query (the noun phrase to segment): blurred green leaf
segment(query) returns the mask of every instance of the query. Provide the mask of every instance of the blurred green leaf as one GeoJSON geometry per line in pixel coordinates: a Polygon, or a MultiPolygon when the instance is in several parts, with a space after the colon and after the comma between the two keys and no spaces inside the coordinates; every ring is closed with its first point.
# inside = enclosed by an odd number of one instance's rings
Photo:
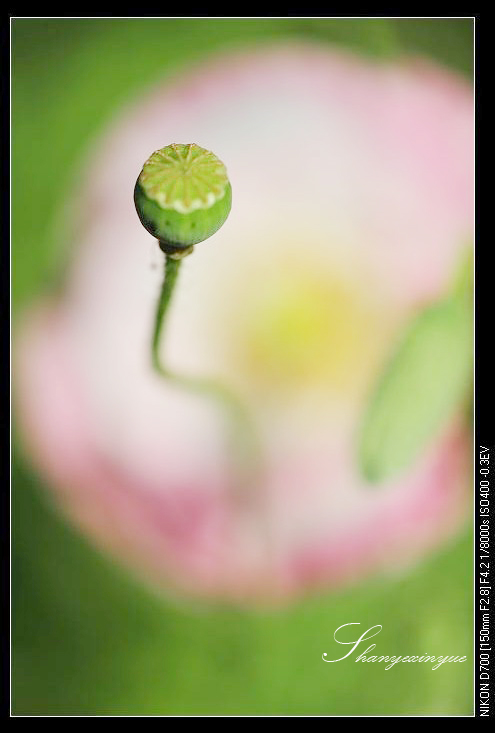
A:
{"type": "Polygon", "coordinates": [[[399,344],[386,367],[371,398],[364,418],[359,450],[359,461],[362,472],[368,481],[377,483],[388,480],[411,466],[467,396],[471,381],[473,350],[473,321],[471,283],[472,268],[469,264],[463,267],[460,275],[448,297],[422,310],[408,326],[399,344]]]}

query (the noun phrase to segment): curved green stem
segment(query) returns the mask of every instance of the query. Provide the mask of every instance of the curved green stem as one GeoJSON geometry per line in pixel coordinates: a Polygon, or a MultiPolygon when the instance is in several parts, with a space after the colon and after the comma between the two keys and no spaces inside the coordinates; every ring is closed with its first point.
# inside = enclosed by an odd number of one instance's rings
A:
{"type": "Polygon", "coordinates": [[[178,275],[182,259],[175,258],[167,254],[165,256],[165,274],[156,311],[154,329],[152,343],[152,363],[155,370],[163,376],[168,377],[168,371],[161,366],[159,352],[159,347],[168,309],[178,275]]]}
{"type": "Polygon", "coordinates": [[[215,380],[177,374],[162,365],[160,358],[160,344],[163,336],[166,319],[180,268],[182,258],[177,258],[173,255],[165,254],[165,274],[156,311],[152,345],[152,361],[153,367],[158,374],[172,383],[184,389],[212,399],[222,408],[228,419],[232,429],[233,449],[245,475],[251,476],[259,467],[260,461],[260,448],[253,420],[246,407],[232,391],[215,380]]]}

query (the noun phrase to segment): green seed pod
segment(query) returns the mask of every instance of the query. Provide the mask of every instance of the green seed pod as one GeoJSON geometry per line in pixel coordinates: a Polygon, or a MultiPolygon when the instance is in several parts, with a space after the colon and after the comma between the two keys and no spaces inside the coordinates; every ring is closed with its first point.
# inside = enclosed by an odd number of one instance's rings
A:
{"type": "Polygon", "coordinates": [[[224,223],[231,209],[231,187],[224,164],[211,152],[195,144],[171,144],[153,153],[145,163],[135,185],[134,198],[137,213],[144,227],[159,240],[160,246],[167,254],[182,253],[214,234],[224,223]]]}

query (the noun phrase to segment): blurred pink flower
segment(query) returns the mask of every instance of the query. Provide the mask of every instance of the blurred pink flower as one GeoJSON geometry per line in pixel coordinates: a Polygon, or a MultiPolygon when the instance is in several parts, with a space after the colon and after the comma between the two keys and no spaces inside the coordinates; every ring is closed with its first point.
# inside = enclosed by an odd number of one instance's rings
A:
{"type": "Polygon", "coordinates": [[[244,602],[288,599],[307,590],[334,588],[376,572],[402,569],[457,530],[465,512],[468,486],[469,434],[459,413],[404,476],[373,489],[359,475],[355,457],[356,434],[367,398],[395,338],[418,307],[439,297],[449,283],[472,227],[472,97],[469,87],[454,75],[423,61],[378,63],[312,45],[290,44],[221,56],[156,89],[122,113],[95,152],[78,199],[79,227],[74,240],[75,255],[63,297],[37,304],[24,322],[17,352],[16,392],[22,430],[28,447],[65,513],[98,544],[155,584],[191,594],[244,602]],[[217,377],[236,390],[252,410],[262,440],[265,462],[261,479],[254,488],[239,488],[225,440],[225,425],[215,404],[172,387],[150,369],[150,340],[155,304],[162,276],[162,255],[135,215],[132,196],[135,179],[149,153],[171,142],[195,142],[213,151],[226,163],[233,188],[233,211],[222,229],[184,261],[163,347],[166,363],[181,373],[217,377]]]}

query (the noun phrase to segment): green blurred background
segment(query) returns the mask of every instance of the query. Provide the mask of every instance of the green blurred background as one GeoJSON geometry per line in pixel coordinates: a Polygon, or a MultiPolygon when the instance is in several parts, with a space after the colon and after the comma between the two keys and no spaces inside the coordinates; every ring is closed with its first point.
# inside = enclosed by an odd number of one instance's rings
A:
{"type": "MultiPolygon", "coordinates": [[[[147,715],[409,715],[472,714],[472,537],[468,530],[402,578],[372,579],[350,591],[303,600],[285,610],[258,612],[161,600],[97,552],[58,517],[42,492],[42,484],[14,438],[12,489],[12,661],[12,714],[147,715]],[[384,654],[467,654],[469,663],[445,665],[433,672],[428,664],[399,664],[386,672],[383,664],[365,665],[348,659],[335,665],[323,664],[320,655],[339,656],[332,634],[339,625],[358,621],[361,631],[382,623],[377,652],[384,654]]],[[[24,306],[58,278],[62,244],[55,235],[57,215],[75,169],[89,142],[125,102],[148,85],[219,49],[288,37],[331,43],[373,56],[392,57],[419,52],[473,79],[473,21],[469,19],[70,19],[12,19],[12,265],[13,323],[24,306]]]]}

